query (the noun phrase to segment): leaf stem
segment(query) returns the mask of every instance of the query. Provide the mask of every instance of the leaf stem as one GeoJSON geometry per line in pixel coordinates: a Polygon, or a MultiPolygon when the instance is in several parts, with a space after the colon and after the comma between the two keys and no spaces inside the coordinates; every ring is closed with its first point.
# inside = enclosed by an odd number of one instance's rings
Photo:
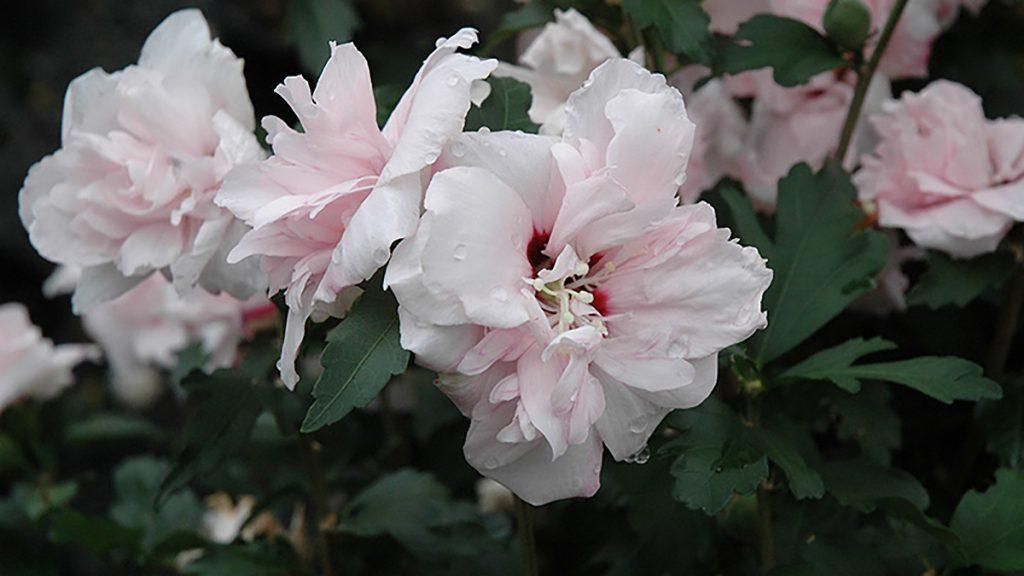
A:
{"type": "Polygon", "coordinates": [[[861,114],[864,102],[871,82],[903,12],[909,0],[896,0],[870,57],[865,64],[857,68],[858,77],[852,101],[843,126],[835,157],[842,165],[845,158],[861,114]]]}
{"type": "Polygon", "coordinates": [[[1018,330],[1021,314],[1024,307],[1024,264],[1019,258],[1000,308],[998,321],[986,364],[986,373],[988,377],[998,381],[1003,377],[1014,337],[1018,330]]]}
{"type": "Polygon", "coordinates": [[[517,529],[520,542],[520,553],[523,576],[539,576],[536,545],[533,522],[533,507],[515,495],[515,502],[517,517],[517,529]]]}
{"type": "Polygon", "coordinates": [[[321,560],[323,576],[334,576],[324,524],[329,511],[328,494],[325,476],[319,456],[319,449],[307,435],[299,434],[298,439],[299,445],[304,457],[311,483],[312,508],[311,514],[315,523],[316,547],[321,560]]]}
{"type": "Polygon", "coordinates": [[[666,74],[666,64],[664,58],[664,46],[661,38],[656,29],[650,27],[643,31],[643,37],[650,60],[654,72],[666,74]]]}

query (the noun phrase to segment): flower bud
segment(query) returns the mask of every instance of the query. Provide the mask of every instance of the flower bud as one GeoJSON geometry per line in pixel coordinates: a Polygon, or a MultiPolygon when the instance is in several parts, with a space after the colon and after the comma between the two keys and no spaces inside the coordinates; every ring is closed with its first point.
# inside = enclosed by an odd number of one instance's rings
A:
{"type": "Polygon", "coordinates": [[[871,14],[869,10],[861,0],[831,0],[825,12],[823,22],[827,35],[841,47],[850,50],[858,50],[863,47],[870,33],[871,25],[871,14]]]}

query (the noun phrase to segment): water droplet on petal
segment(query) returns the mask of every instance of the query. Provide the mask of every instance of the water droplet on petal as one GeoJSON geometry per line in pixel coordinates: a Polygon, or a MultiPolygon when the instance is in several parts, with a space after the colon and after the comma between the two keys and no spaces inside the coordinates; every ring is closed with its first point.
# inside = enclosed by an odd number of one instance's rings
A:
{"type": "Polygon", "coordinates": [[[650,458],[650,448],[645,444],[639,451],[627,457],[624,461],[631,464],[644,464],[648,462],[650,458]]]}
{"type": "Polygon", "coordinates": [[[496,457],[491,456],[484,459],[482,465],[484,469],[491,470],[498,468],[499,463],[496,457]]]}
{"type": "Polygon", "coordinates": [[[507,151],[503,149],[498,149],[498,152],[499,156],[504,157],[508,156],[507,155],[507,151]]]}
{"type": "Polygon", "coordinates": [[[426,164],[432,164],[437,161],[439,156],[436,152],[431,152],[426,154],[423,159],[426,164]]]}
{"type": "Polygon", "coordinates": [[[463,260],[467,257],[468,253],[468,247],[464,244],[457,244],[453,250],[453,255],[454,259],[459,261],[463,260]]]}
{"type": "Polygon", "coordinates": [[[507,290],[504,288],[499,286],[494,288],[490,293],[490,297],[495,300],[501,302],[506,302],[509,298],[507,290]]]}
{"type": "Polygon", "coordinates": [[[670,357],[679,358],[684,356],[688,347],[687,343],[684,338],[680,338],[675,340],[669,344],[668,352],[670,357]]]}
{"type": "Polygon", "coordinates": [[[385,248],[379,248],[374,251],[373,256],[374,261],[379,265],[385,263],[388,259],[390,255],[390,251],[385,248]]]}
{"type": "Polygon", "coordinates": [[[635,419],[630,423],[629,428],[630,432],[636,434],[640,434],[645,431],[647,422],[644,418],[640,417],[635,419]]]}
{"type": "MultiPolygon", "coordinates": [[[[490,128],[486,126],[483,126],[478,129],[478,133],[485,134],[487,134],[491,132],[490,128]]],[[[482,144],[486,147],[489,146],[489,143],[485,142],[482,144]]]]}
{"type": "Polygon", "coordinates": [[[452,74],[448,80],[447,83],[449,86],[453,87],[457,86],[460,82],[461,81],[461,77],[460,76],[456,74],[452,74]]]}
{"type": "Polygon", "coordinates": [[[450,149],[452,155],[459,158],[463,157],[466,151],[466,147],[464,143],[458,141],[453,143],[450,149]]]}

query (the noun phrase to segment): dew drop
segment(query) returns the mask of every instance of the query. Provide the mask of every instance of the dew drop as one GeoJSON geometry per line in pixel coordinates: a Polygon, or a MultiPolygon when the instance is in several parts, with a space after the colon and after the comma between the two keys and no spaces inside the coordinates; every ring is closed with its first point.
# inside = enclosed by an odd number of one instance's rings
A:
{"type": "Polygon", "coordinates": [[[506,302],[508,299],[508,294],[505,288],[501,287],[495,287],[490,293],[490,297],[495,300],[501,302],[506,302]]]}
{"type": "Polygon", "coordinates": [[[432,164],[438,160],[439,154],[434,152],[429,152],[431,153],[426,154],[423,159],[426,164],[432,164]]]}
{"type": "MultiPolygon", "coordinates": [[[[490,128],[486,126],[483,126],[478,129],[478,133],[485,134],[487,134],[491,132],[490,128]]],[[[486,147],[489,146],[489,143],[485,142],[482,144],[486,147]]]]}
{"type": "Polygon", "coordinates": [[[464,244],[457,244],[453,250],[453,255],[454,259],[459,261],[463,260],[467,257],[468,253],[468,247],[464,244]]]}
{"type": "Polygon", "coordinates": [[[671,357],[676,358],[683,357],[688,347],[687,343],[684,339],[680,338],[671,342],[669,345],[668,352],[671,357]]]}
{"type": "Polygon", "coordinates": [[[456,74],[452,74],[448,80],[447,81],[448,86],[453,87],[457,86],[461,80],[461,78],[456,74]]]}
{"type": "Polygon", "coordinates": [[[456,157],[460,158],[464,156],[466,151],[466,147],[464,143],[460,142],[454,142],[451,146],[450,150],[452,155],[456,157]]]}
{"type": "Polygon", "coordinates": [[[624,462],[632,464],[644,464],[648,462],[650,458],[650,448],[645,444],[640,450],[626,458],[624,462]]]}
{"type": "Polygon", "coordinates": [[[498,149],[498,153],[500,157],[506,157],[507,155],[507,151],[503,149],[498,149]]]}
{"type": "Polygon", "coordinates": [[[485,469],[490,470],[496,469],[498,467],[499,463],[496,457],[491,456],[486,458],[483,462],[482,465],[485,469]]]}
{"type": "Polygon", "coordinates": [[[630,432],[634,434],[640,434],[644,432],[646,428],[646,420],[643,418],[636,418],[630,423],[629,428],[630,432]]]}
{"type": "Polygon", "coordinates": [[[390,255],[390,251],[385,248],[378,248],[373,253],[373,258],[376,263],[381,264],[385,263],[388,259],[390,255]]]}

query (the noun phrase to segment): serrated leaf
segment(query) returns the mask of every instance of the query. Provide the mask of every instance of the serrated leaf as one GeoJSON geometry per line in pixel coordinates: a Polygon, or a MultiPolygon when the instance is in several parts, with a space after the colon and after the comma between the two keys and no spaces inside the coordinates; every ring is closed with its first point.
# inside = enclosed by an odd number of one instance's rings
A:
{"type": "Polygon", "coordinates": [[[885,498],[877,501],[877,507],[890,517],[902,520],[919,528],[938,542],[948,551],[955,556],[957,563],[966,563],[967,553],[960,538],[951,528],[924,514],[921,508],[914,503],[904,498],[885,498]]]}
{"type": "Polygon", "coordinates": [[[864,215],[854,202],[854,190],[847,173],[826,170],[814,175],[806,164],[798,164],[779,183],[775,241],[768,264],[774,271],[774,278],[764,297],[764,305],[769,317],[768,327],[751,337],[751,351],[760,364],[773,360],[800,343],[844,310],[848,304],[872,287],[874,277],[884,268],[888,241],[876,231],[858,232],[855,228],[864,215]]]}
{"type": "Polygon", "coordinates": [[[809,467],[804,459],[800,454],[786,439],[764,428],[749,428],[746,432],[750,437],[750,441],[756,445],[762,452],[784,472],[790,490],[797,499],[818,498],[823,496],[825,487],[821,476],[814,470],[809,467]]]}
{"type": "Polygon", "coordinates": [[[1024,570],[1024,473],[1006,469],[996,470],[996,483],[984,492],[971,491],[964,495],[956,509],[951,522],[951,528],[960,537],[971,563],[992,570],[1007,571],[1024,570]]]}
{"type": "Polygon", "coordinates": [[[843,369],[848,368],[857,360],[864,356],[876,352],[895,349],[897,345],[881,338],[876,337],[869,340],[858,338],[852,339],[837,346],[820,351],[784,372],[777,378],[781,381],[790,380],[829,380],[847,392],[854,393],[858,392],[861,386],[859,381],[843,372],[843,369]]]}
{"type": "Polygon", "coordinates": [[[881,465],[890,466],[892,452],[901,446],[902,440],[901,422],[890,402],[891,395],[888,388],[881,384],[866,384],[857,395],[850,394],[837,388],[830,388],[824,392],[831,409],[831,417],[836,420],[836,433],[841,440],[852,440],[860,446],[862,457],[881,465]]]}
{"type": "Polygon", "coordinates": [[[349,41],[353,33],[362,24],[358,15],[348,0],[290,0],[285,18],[285,27],[288,40],[296,48],[301,63],[306,72],[313,74],[319,74],[330,55],[329,42],[334,41],[340,44],[349,41]]]}
{"type": "Polygon", "coordinates": [[[928,256],[928,268],[907,295],[907,302],[911,305],[922,305],[934,310],[949,305],[962,307],[968,304],[987,290],[998,286],[1007,280],[1012,273],[1014,266],[1013,258],[1006,253],[994,253],[967,260],[953,259],[946,255],[938,252],[930,252],[928,256]]]}
{"type": "Polygon", "coordinates": [[[768,472],[767,459],[762,455],[748,462],[732,461],[727,466],[722,463],[724,457],[723,446],[694,446],[683,452],[672,465],[670,472],[676,480],[672,492],[674,498],[692,509],[699,509],[710,515],[716,514],[724,508],[733,494],[751,494],[766,477],[768,472]]]}
{"type": "Polygon", "coordinates": [[[313,387],[314,402],[310,407],[301,426],[302,433],[310,433],[339,420],[356,407],[364,407],[374,398],[393,376],[402,372],[408,364],[409,352],[401,348],[397,304],[392,294],[381,289],[379,280],[376,276],[369,284],[370,288],[357,301],[346,319],[329,333],[321,361],[325,369],[313,387]]]}
{"type": "Polygon", "coordinates": [[[741,24],[733,38],[734,42],[721,49],[715,58],[714,69],[717,75],[732,74],[768,67],[773,68],[773,77],[778,84],[789,87],[807,83],[813,76],[826,71],[849,66],[848,62],[834,44],[810,26],[797,20],[766,14],[758,14],[741,24]]]}
{"type": "Polygon", "coordinates": [[[640,30],[653,26],[657,27],[665,43],[667,49],[674,54],[681,54],[698,63],[709,64],[712,60],[710,19],[698,0],[622,0],[622,7],[632,19],[635,26],[640,30]]]}
{"type": "Polygon", "coordinates": [[[465,127],[465,131],[474,131],[484,127],[494,131],[508,130],[513,131],[517,130],[529,133],[537,133],[539,126],[530,120],[528,113],[532,102],[532,93],[529,85],[512,78],[491,76],[487,81],[491,87],[490,93],[480,106],[472,106],[467,114],[465,127]]]}
{"type": "Polygon", "coordinates": [[[919,509],[926,509],[930,503],[927,491],[913,476],[902,470],[884,467],[868,461],[858,460],[827,462],[821,470],[828,492],[845,506],[855,508],[864,513],[870,513],[878,507],[879,501],[891,498],[898,498],[906,500],[919,509]]]}

